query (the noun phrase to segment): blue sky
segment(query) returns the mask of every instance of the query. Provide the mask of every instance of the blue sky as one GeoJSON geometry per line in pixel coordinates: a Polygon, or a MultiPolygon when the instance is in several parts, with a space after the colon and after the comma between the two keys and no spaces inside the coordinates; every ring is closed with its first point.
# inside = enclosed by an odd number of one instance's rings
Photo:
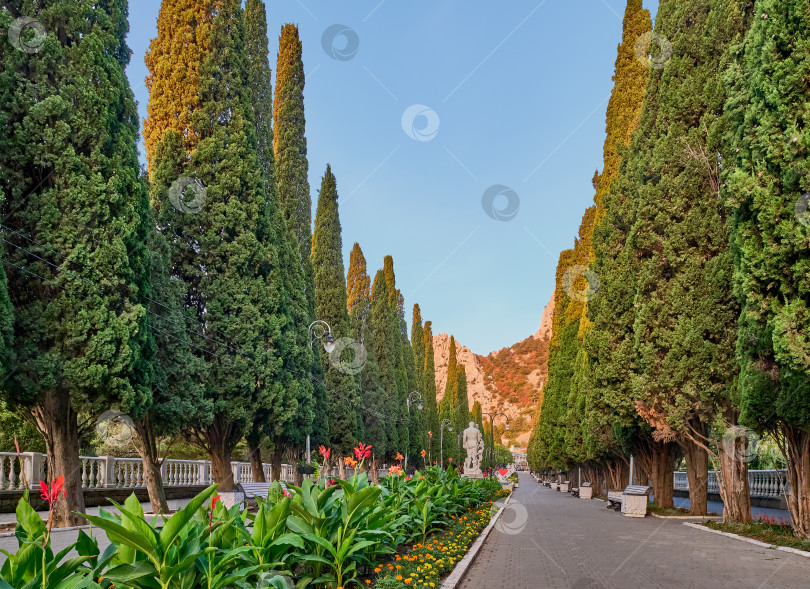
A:
{"type": "MultiPolygon", "coordinates": [[[[305,102],[313,213],[323,172],[328,162],[337,176],[345,262],[355,240],[362,246],[372,276],[388,253],[394,258],[398,284],[409,308],[418,301],[424,318],[433,321],[434,333],[449,332],[475,352],[485,354],[524,339],[538,328],[542,311],[553,290],[558,252],[571,246],[584,210],[593,200],[592,174],[601,165],[606,111],[625,2],[621,0],[565,0],[486,2],[479,0],[331,2],[324,0],[275,0],[268,5],[271,66],[275,69],[278,33],[285,21],[299,24],[306,75],[305,102]],[[330,45],[339,53],[347,50],[347,36],[356,35],[357,51],[348,59],[334,59],[322,48],[324,32],[337,23],[351,30],[330,45]],[[481,198],[494,184],[508,188],[492,189],[495,212],[485,213],[481,198]],[[423,113],[415,118],[403,117],[405,111],[423,113]]],[[[160,0],[131,1],[129,45],[134,54],[127,72],[143,118],[147,102],[143,56],[154,35],[160,0]]],[[[657,1],[644,0],[654,17],[657,1]]]]}

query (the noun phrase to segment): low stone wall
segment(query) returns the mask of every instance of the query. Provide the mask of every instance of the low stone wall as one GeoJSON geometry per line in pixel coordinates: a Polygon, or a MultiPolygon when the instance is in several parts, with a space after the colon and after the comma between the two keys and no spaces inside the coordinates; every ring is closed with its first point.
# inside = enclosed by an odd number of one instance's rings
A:
{"type": "MultiPolygon", "coordinates": [[[[122,504],[133,492],[141,502],[149,502],[148,495],[146,488],[127,489],[109,488],[101,488],[99,489],[84,489],[85,504],[89,507],[96,506],[111,506],[110,499],[122,504]]],[[[207,487],[199,485],[175,486],[165,488],[167,499],[175,499],[192,498],[207,487]]],[[[14,513],[18,503],[23,495],[23,491],[0,491],[0,513],[14,513]]],[[[33,507],[38,510],[47,510],[47,503],[40,496],[39,490],[31,490],[30,495],[30,500],[33,507]]]]}
{"type": "MultiPolygon", "coordinates": [[[[782,494],[779,497],[771,498],[751,497],[751,503],[752,507],[757,507],[784,510],[788,509],[786,499],[782,494]]],[[[716,493],[708,493],[708,500],[714,502],[722,502],[720,495],[716,493]]],[[[674,490],[674,496],[688,498],[689,494],[688,490],[674,490]]]]}

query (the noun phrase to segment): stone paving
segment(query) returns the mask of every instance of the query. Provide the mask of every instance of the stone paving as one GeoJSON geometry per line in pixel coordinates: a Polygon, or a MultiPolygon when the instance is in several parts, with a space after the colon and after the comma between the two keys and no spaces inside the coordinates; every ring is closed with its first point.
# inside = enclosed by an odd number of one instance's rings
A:
{"type": "Polygon", "coordinates": [[[744,542],[689,528],[680,521],[654,518],[627,518],[607,508],[602,501],[577,499],[541,486],[527,473],[520,473],[520,485],[513,495],[513,505],[504,512],[460,585],[460,589],[547,589],[705,588],[714,587],[741,589],[793,589],[807,586],[810,575],[810,558],[758,547],[744,542]]]}

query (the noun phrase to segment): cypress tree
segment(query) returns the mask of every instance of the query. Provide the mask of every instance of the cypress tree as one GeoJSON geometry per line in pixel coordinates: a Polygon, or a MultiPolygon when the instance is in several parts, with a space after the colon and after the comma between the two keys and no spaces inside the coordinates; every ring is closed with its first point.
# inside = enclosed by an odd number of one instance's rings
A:
{"type": "MultiPolygon", "coordinates": [[[[363,411],[375,412],[380,425],[386,432],[386,439],[375,453],[376,461],[394,457],[400,446],[399,434],[402,424],[401,414],[399,410],[400,400],[396,379],[397,375],[396,341],[398,341],[398,335],[393,328],[392,318],[394,313],[389,304],[389,294],[383,271],[378,269],[372,286],[370,324],[369,325],[369,356],[373,358],[379,371],[379,388],[383,393],[383,397],[371,399],[373,404],[364,404],[363,411]]],[[[370,434],[368,422],[366,424],[366,435],[370,434]]]]}
{"type": "Polygon", "coordinates": [[[195,331],[204,335],[205,349],[198,343],[195,353],[207,364],[207,379],[204,383],[206,398],[214,405],[211,423],[193,423],[192,438],[210,453],[214,478],[225,491],[233,486],[230,462],[233,449],[251,427],[257,412],[272,409],[271,423],[285,424],[296,409],[296,399],[290,396],[289,374],[282,369],[283,294],[275,277],[279,265],[278,242],[268,215],[261,168],[256,152],[255,129],[251,115],[251,90],[241,11],[238,0],[229,0],[219,5],[210,36],[210,51],[200,70],[200,99],[192,120],[198,143],[182,173],[198,180],[205,187],[203,203],[198,212],[190,214],[178,211],[164,194],[157,199],[160,226],[172,246],[172,274],[184,283],[186,308],[195,318],[195,331]]]}
{"type": "Polygon", "coordinates": [[[395,361],[395,379],[397,394],[396,404],[398,452],[407,453],[410,445],[410,430],[406,397],[410,393],[408,371],[406,365],[406,350],[402,339],[407,339],[407,327],[404,321],[404,300],[396,285],[396,281],[392,256],[385,256],[383,269],[388,295],[388,303],[392,313],[392,329],[395,334],[393,353],[395,361]]]}
{"type": "Polygon", "coordinates": [[[415,459],[421,450],[427,450],[428,441],[427,436],[429,417],[428,413],[429,409],[426,397],[426,391],[424,383],[425,350],[424,329],[422,322],[421,311],[418,304],[414,304],[412,315],[411,334],[410,338],[413,360],[413,373],[414,381],[412,390],[419,392],[422,399],[422,410],[414,412],[412,408],[412,416],[410,436],[411,446],[411,452],[415,459]]]}
{"type": "MultiPolygon", "coordinates": [[[[638,262],[635,300],[634,345],[637,367],[633,382],[638,413],[654,428],[656,437],[677,441],[684,451],[690,483],[691,513],[698,515],[706,514],[709,438],[708,427],[717,414],[732,425],[737,421],[730,397],[737,375],[734,346],[739,308],[732,292],[732,256],[729,246],[728,213],[719,196],[719,158],[719,137],[711,131],[725,104],[727,91],[716,73],[723,68],[725,53],[743,31],[745,2],[722,2],[718,0],[669,1],[661,3],[655,25],[656,33],[667,38],[673,47],[672,57],[663,69],[652,71],[639,130],[644,139],[629,155],[633,176],[628,191],[636,195],[636,216],[630,239],[631,254],[638,262]]],[[[728,480],[720,482],[727,519],[743,521],[751,517],[726,490],[728,480]]]]}
{"type": "MultiPolygon", "coordinates": [[[[297,26],[285,23],[281,30],[277,57],[276,80],[272,118],[274,127],[272,139],[280,208],[283,212],[288,227],[297,239],[304,280],[303,291],[308,305],[307,326],[316,319],[314,273],[311,261],[312,229],[310,185],[308,179],[308,166],[303,95],[305,80],[302,59],[302,48],[297,26]]],[[[314,438],[322,443],[328,444],[329,427],[326,393],[323,383],[323,369],[319,358],[314,358],[309,370],[314,380],[314,411],[312,426],[314,438]]]]}
{"type": "Polygon", "coordinates": [[[185,152],[190,153],[194,148],[198,139],[192,123],[193,115],[199,105],[200,68],[210,49],[210,37],[213,14],[209,3],[196,0],[163,0],[161,4],[157,20],[157,37],[152,40],[145,56],[145,61],[149,74],[146,78],[146,86],[150,94],[143,131],[143,135],[150,178],[154,172],[153,160],[156,148],[166,131],[173,130],[179,133],[182,138],[185,152]]]}
{"type": "Polygon", "coordinates": [[[424,389],[423,395],[425,407],[425,426],[428,432],[429,456],[434,461],[438,461],[439,439],[439,428],[437,395],[435,377],[435,366],[433,342],[432,321],[426,321],[424,325],[424,338],[425,358],[423,375],[424,389]]]}
{"type": "MultiPolygon", "coordinates": [[[[457,435],[456,440],[469,425],[470,419],[470,410],[468,398],[466,369],[464,364],[459,364],[457,372],[457,412],[455,421],[456,425],[454,431],[457,435]]],[[[462,446],[459,446],[457,458],[457,464],[462,465],[466,454],[462,446]]]]}
{"type": "Polygon", "coordinates": [[[264,198],[266,205],[265,219],[272,227],[272,231],[259,234],[267,244],[276,248],[278,255],[278,264],[274,271],[273,280],[280,290],[282,298],[281,351],[284,368],[289,376],[284,382],[287,397],[295,402],[286,414],[280,414],[271,408],[259,409],[246,436],[250,451],[250,458],[254,480],[265,481],[260,447],[261,441],[267,437],[274,448],[272,463],[274,480],[280,477],[283,450],[302,446],[308,434],[312,433],[316,443],[328,443],[328,434],[324,431],[325,411],[323,401],[316,409],[314,397],[322,401],[325,397],[319,365],[310,346],[308,326],[311,321],[310,305],[306,295],[304,268],[301,262],[297,239],[288,226],[280,203],[275,172],[275,157],[273,152],[272,107],[272,77],[269,64],[266,13],[264,2],[260,0],[247,0],[244,12],[246,53],[248,61],[257,158],[262,172],[264,198]],[[274,237],[278,243],[268,242],[274,237]]]}
{"type": "MultiPolygon", "coordinates": [[[[455,340],[451,335],[449,345],[447,378],[443,397],[439,404],[438,416],[439,428],[444,420],[448,418],[454,429],[453,433],[445,429],[443,445],[443,455],[445,460],[449,457],[453,457],[454,461],[457,460],[458,450],[458,444],[454,441],[457,434],[458,398],[458,373],[457,356],[455,340]]],[[[441,435],[441,429],[437,434],[441,435]]]]}
{"type": "Polygon", "coordinates": [[[757,1],[753,22],[725,77],[731,91],[727,107],[728,126],[723,171],[725,204],[733,209],[732,243],[735,254],[734,286],[742,308],[737,339],[738,357],[741,371],[737,393],[742,410],[741,421],[760,432],[770,433],[778,440],[787,462],[787,477],[791,491],[787,498],[795,535],[810,539],[810,348],[807,337],[810,325],[810,215],[807,211],[807,194],[810,190],[807,150],[810,141],[808,91],[810,20],[806,2],[795,0],[785,2],[757,1]]]}
{"type": "MultiPolygon", "coordinates": [[[[316,316],[330,324],[337,338],[348,336],[351,332],[347,306],[347,287],[342,256],[341,228],[338,209],[338,196],[335,176],[327,164],[318,200],[312,249],[312,263],[315,275],[316,316]]],[[[352,363],[354,358],[349,357],[353,352],[344,353],[338,346],[331,358],[325,351],[321,352],[327,392],[328,407],[329,441],[337,453],[348,455],[356,442],[355,434],[359,395],[357,383],[352,373],[340,369],[339,363],[352,363]]]]}
{"type": "MultiPolygon", "coordinates": [[[[124,71],[130,55],[124,39],[128,29],[126,1],[116,0],[97,5],[58,0],[39,7],[36,17],[48,32],[36,54],[13,48],[6,34],[0,40],[0,60],[3,64],[0,100],[3,128],[0,140],[0,212],[6,249],[2,257],[13,316],[6,295],[0,296],[0,317],[4,340],[10,341],[9,318],[13,318],[14,369],[7,374],[2,390],[13,404],[31,415],[46,444],[49,478],[65,477],[66,496],[51,513],[55,527],[80,525],[84,502],[81,486],[77,416],[80,411],[93,416],[123,400],[148,395],[148,387],[133,386],[130,377],[141,352],[145,310],[138,302],[142,270],[148,263],[139,232],[146,191],[139,176],[136,145],[138,124],[136,107],[124,71]]],[[[7,32],[13,15],[5,9],[0,14],[0,27],[7,32]]]]}

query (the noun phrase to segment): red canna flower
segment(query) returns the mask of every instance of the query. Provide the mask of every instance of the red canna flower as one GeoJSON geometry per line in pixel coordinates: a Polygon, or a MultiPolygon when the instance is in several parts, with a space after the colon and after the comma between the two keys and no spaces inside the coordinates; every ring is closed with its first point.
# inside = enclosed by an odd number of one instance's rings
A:
{"type": "Polygon", "coordinates": [[[51,482],[50,488],[44,481],[40,481],[41,491],[41,497],[48,502],[50,508],[52,511],[58,500],[61,491],[62,496],[66,497],[66,490],[64,490],[64,476],[61,475],[51,482]]]}
{"type": "Polygon", "coordinates": [[[354,447],[354,453],[357,460],[360,461],[370,457],[372,445],[366,445],[361,442],[355,449],[354,447]]]}
{"type": "Polygon", "coordinates": [[[331,453],[331,448],[327,449],[324,445],[320,445],[319,450],[320,454],[323,456],[325,461],[329,461],[329,460],[331,453]]]}
{"type": "Polygon", "coordinates": [[[221,496],[217,494],[218,495],[213,496],[212,498],[211,505],[211,509],[213,510],[217,501],[221,500],[221,496]]]}

